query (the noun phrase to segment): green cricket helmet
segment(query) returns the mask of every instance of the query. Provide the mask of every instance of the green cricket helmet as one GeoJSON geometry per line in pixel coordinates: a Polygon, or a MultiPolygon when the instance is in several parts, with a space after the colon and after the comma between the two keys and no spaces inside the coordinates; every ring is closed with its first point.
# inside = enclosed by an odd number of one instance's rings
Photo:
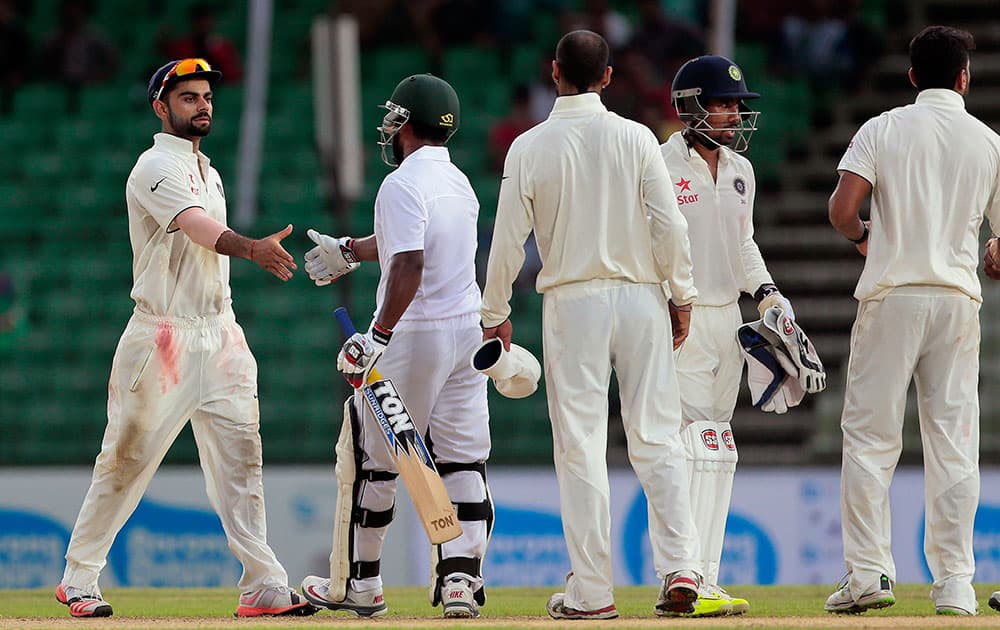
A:
{"type": "Polygon", "coordinates": [[[402,126],[411,120],[427,127],[441,129],[446,132],[446,142],[460,126],[460,107],[457,94],[449,83],[438,77],[428,74],[416,74],[406,78],[397,85],[390,98],[382,107],[388,110],[379,129],[381,139],[378,143],[381,148],[383,161],[390,166],[398,166],[391,150],[392,140],[402,126]]]}

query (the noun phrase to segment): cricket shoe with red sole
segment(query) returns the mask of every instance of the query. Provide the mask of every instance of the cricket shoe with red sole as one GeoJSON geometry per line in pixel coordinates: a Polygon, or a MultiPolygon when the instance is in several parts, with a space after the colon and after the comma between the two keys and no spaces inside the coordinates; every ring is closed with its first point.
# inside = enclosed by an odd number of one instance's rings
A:
{"type": "Polygon", "coordinates": [[[330,579],[316,576],[306,576],[301,585],[303,594],[309,602],[316,606],[334,610],[346,611],[361,617],[378,617],[387,614],[387,605],[381,588],[365,591],[355,591],[349,588],[344,599],[340,601],[331,600],[329,591],[330,579]]]}
{"type": "Polygon", "coordinates": [[[565,593],[559,592],[552,595],[548,601],[547,606],[548,615],[554,619],[595,619],[600,620],[617,618],[619,614],[615,605],[611,604],[603,608],[592,610],[582,610],[565,606],[565,593]]]}
{"type": "Polygon", "coordinates": [[[666,576],[654,609],[655,613],[659,616],[664,616],[679,613],[690,613],[694,612],[701,580],[697,573],[689,570],[680,570],[666,576]]]}
{"type": "Polygon", "coordinates": [[[110,617],[113,613],[112,606],[104,600],[97,585],[86,589],[82,589],[59,584],[55,592],[55,596],[58,602],[69,607],[70,616],[83,618],[88,617],[110,617]]]}
{"type": "Polygon", "coordinates": [[[292,589],[286,586],[278,586],[260,589],[241,595],[239,605],[234,616],[239,617],[280,616],[308,616],[317,613],[318,609],[292,589]]]}

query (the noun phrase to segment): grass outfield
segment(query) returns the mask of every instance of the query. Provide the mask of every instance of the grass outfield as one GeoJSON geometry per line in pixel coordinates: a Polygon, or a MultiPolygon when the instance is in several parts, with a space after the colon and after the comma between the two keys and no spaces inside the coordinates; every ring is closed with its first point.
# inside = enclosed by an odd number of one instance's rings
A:
{"type": "Polygon", "coordinates": [[[656,587],[617,587],[616,602],[621,618],[607,621],[554,621],[547,617],[544,606],[553,588],[492,588],[481,619],[462,621],[440,619],[440,610],[429,607],[426,588],[398,587],[385,589],[390,613],[381,619],[363,620],[346,613],[323,611],[308,618],[233,619],[237,598],[236,589],[147,589],[111,588],[104,593],[115,609],[115,617],[89,620],[70,619],[66,608],[56,602],[51,589],[0,591],[0,629],[87,628],[205,628],[280,628],[313,629],[376,627],[381,630],[435,627],[493,629],[536,628],[558,626],[583,626],[587,628],[642,628],[667,627],[708,629],[727,628],[1000,628],[1000,614],[987,607],[987,599],[1000,585],[977,585],[982,615],[973,618],[937,617],[928,597],[929,585],[898,585],[896,606],[859,615],[833,615],[823,612],[822,605],[833,586],[748,586],[729,589],[751,601],[751,611],[747,616],[713,619],[665,619],[653,617],[652,608],[656,595],[656,587]]]}

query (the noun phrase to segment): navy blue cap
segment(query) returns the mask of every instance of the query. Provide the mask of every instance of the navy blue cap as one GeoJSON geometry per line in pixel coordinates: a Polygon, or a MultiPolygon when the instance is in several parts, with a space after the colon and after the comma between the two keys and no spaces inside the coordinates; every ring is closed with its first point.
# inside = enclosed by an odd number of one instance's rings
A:
{"type": "Polygon", "coordinates": [[[194,79],[206,79],[213,87],[222,77],[222,73],[212,69],[208,62],[202,59],[193,59],[197,62],[195,71],[170,76],[164,85],[164,78],[179,64],[188,59],[170,61],[159,68],[150,78],[148,86],[148,98],[150,105],[160,96],[162,96],[161,90],[166,91],[178,82],[194,79]]]}
{"type": "Polygon", "coordinates": [[[731,60],[723,56],[707,55],[688,60],[678,71],[674,78],[671,90],[672,98],[676,99],[680,96],[678,92],[694,89],[701,90],[696,94],[702,102],[708,99],[749,99],[760,98],[758,93],[748,91],[741,69],[731,60]]]}

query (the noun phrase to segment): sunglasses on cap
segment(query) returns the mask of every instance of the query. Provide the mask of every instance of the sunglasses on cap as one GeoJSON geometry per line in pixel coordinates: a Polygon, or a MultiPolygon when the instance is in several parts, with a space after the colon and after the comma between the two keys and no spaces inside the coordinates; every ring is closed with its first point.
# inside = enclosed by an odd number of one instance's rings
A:
{"type": "Polygon", "coordinates": [[[154,95],[153,100],[158,100],[167,86],[172,79],[178,80],[187,75],[206,73],[220,74],[212,70],[211,66],[205,59],[199,58],[188,58],[179,61],[166,73],[159,88],[154,95]]]}

